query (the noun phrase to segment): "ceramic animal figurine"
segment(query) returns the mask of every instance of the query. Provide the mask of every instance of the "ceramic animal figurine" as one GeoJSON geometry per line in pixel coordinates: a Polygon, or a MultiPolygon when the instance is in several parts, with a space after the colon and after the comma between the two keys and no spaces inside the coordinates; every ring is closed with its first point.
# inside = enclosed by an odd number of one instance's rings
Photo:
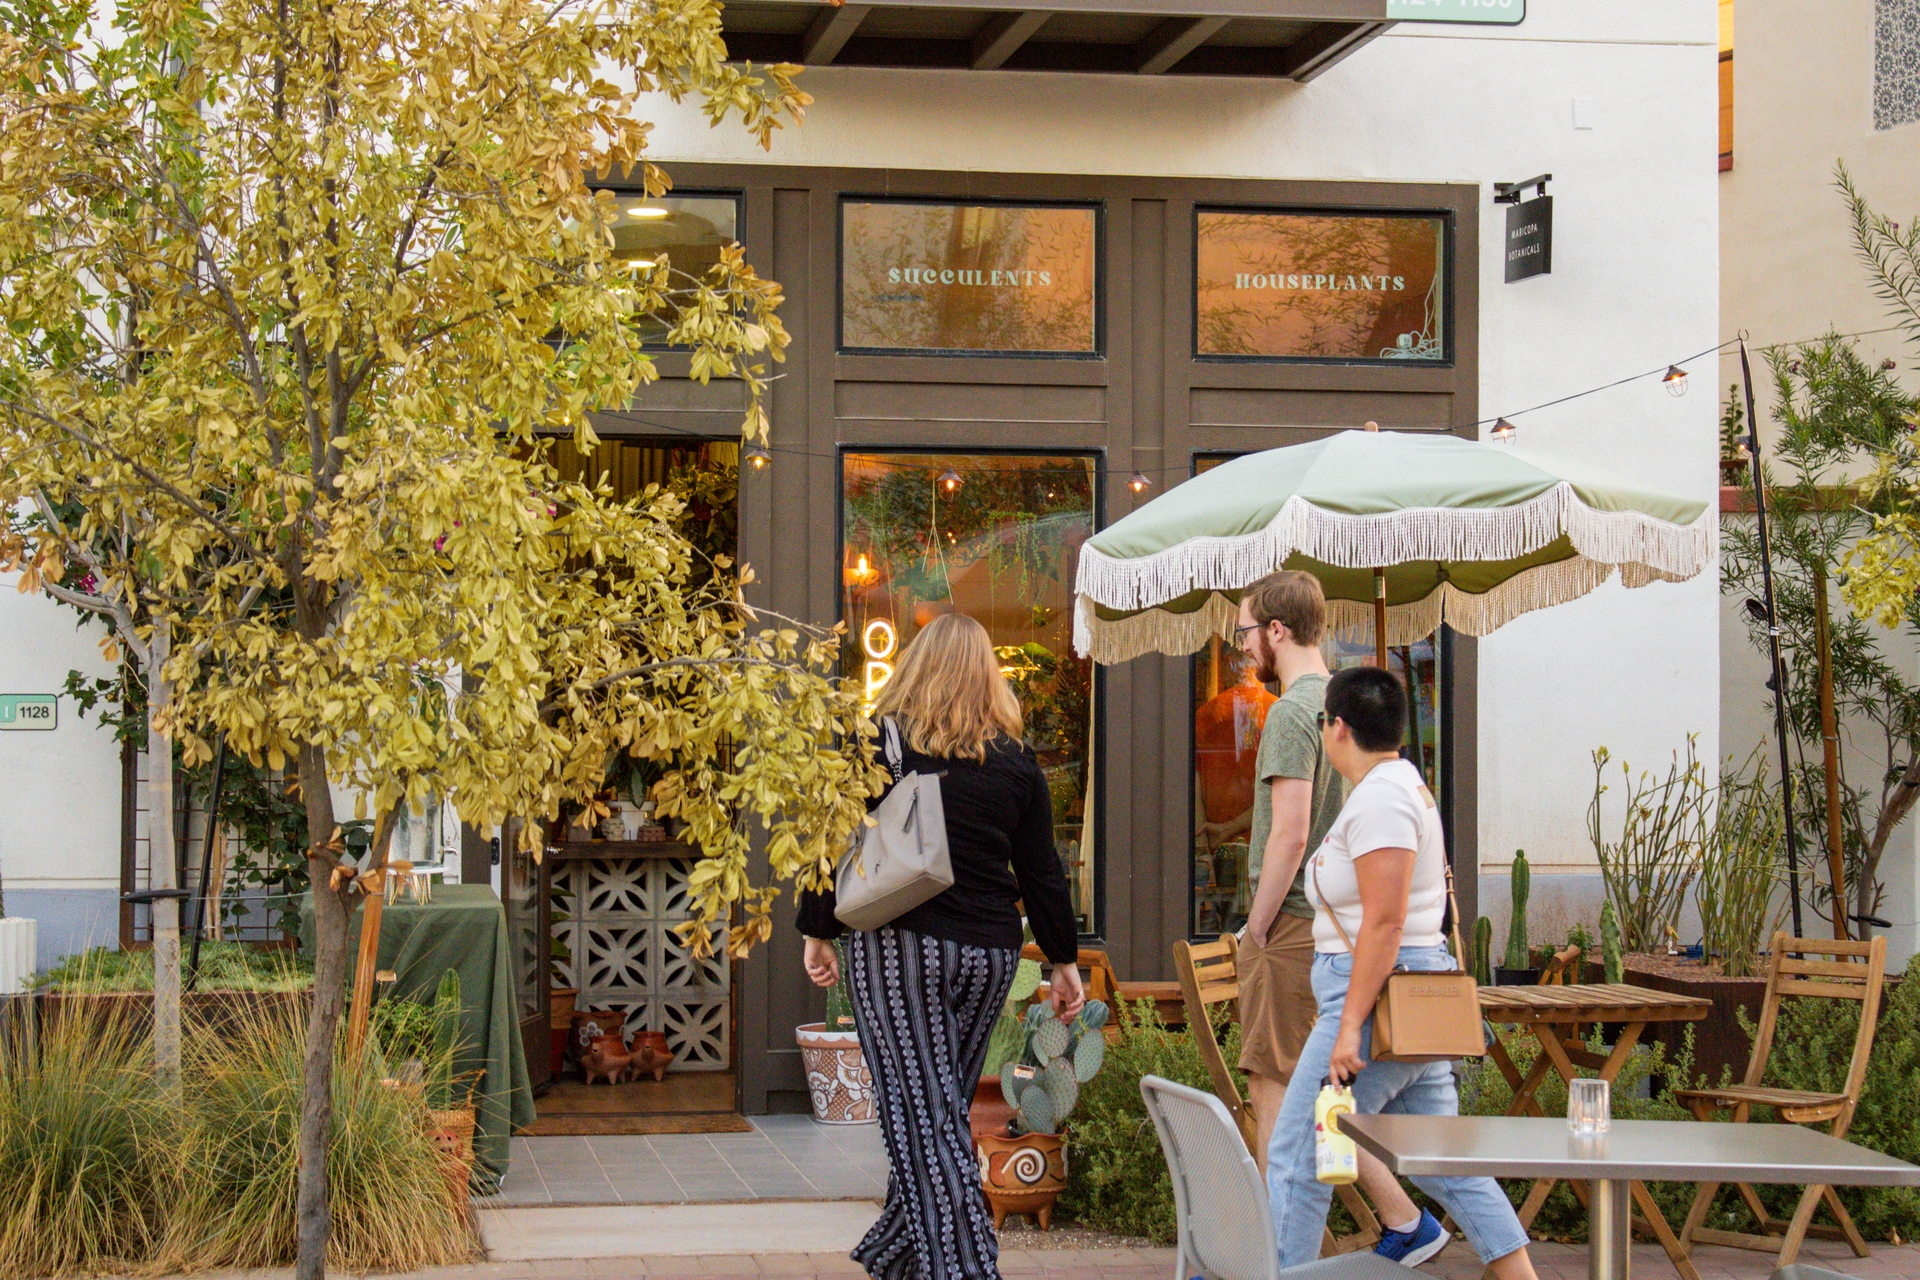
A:
{"type": "Polygon", "coordinates": [[[609,1084],[617,1083],[626,1076],[636,1056],[628,1050],[620,1036],[609,1034],[596,1037],[581,1058],[581,1064],[587,1083],[591,1084],[599,1077],[604,1077],[609,1084]]]}
{"type": "Polygon", "coordinates": [[[642,1072],[650,1072],[657,1083],[663,1081],[667,1068],[675,1057],[663,1031],[640,1031],[635,1034],[633,1049],[633,1063],[630,1076],[637,1079],[642,1072]]]}

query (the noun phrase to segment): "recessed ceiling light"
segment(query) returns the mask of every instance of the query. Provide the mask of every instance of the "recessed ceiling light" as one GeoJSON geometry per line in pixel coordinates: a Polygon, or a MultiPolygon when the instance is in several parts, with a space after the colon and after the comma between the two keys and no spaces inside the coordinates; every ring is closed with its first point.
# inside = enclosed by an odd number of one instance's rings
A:
{"type": "Polygon", "coordinates": [[[626,212],[629,217],[640,219],[658,219],[668,217],[670,211],[656,206],[637,205],[628,207],[626,212]]]}

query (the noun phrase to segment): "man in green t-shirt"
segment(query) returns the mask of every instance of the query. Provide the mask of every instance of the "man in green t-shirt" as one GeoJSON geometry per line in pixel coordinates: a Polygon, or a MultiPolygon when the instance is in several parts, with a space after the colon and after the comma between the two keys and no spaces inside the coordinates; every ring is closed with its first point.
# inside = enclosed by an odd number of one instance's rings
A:
{"type": "MultiPolygon", "coordinates": [[[[1239,1067],[1248,1074],[1261,1165],[1298,1057],[1319,1013],[1310,978],[1314,956],[1313,915],[1302,871],[1307,853],[1323,840],[1345,802],[1348,786],[1327,758],[1318,722],[1330,673],[1321,650],[1327,607],[1319,581],[1306,572],[1280,571],[1254,582],[1243,592],[1236,638],[1255,666],[1255,679],[1282,685],[1282,696],[1268,708],[1257,755],[1248,867],[1253,892],[1237,965],[1242,1036],[1239,1067]]],[[[1383,1164],[1361,1151],[1359,1181],[1384,1222],[1390,1226],[1419,1225],[1419,1212],[1383,1164]]],[[[1317,1088],[1319,1081],[1303,1081],[1303,1087],[1317,1088]]]]}

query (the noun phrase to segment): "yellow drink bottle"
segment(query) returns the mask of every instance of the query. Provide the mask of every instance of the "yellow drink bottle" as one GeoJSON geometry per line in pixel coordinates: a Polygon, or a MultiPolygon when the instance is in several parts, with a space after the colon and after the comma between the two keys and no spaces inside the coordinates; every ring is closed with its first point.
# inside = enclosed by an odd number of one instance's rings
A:
{"type": "Polygon", "coordinates": [[[1354,1139],[1338,1130],[1337,1118],[1343,1114],[1353,1114],[1356,1104],[1350,1088],[1327,1083],[1318,1094],[1315,1107],[1316,1175],[1320,1182],[1337,1185],[1354,1183],[1357,1178],[1357,1150],[1354,1139]]]}

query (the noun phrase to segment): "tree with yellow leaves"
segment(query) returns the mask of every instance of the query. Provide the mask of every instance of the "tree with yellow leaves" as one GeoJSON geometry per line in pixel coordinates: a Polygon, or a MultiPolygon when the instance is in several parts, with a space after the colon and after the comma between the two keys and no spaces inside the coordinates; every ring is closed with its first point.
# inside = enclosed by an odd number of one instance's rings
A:
{"type": "Polygon", "coordinates": [[[733,116],[763,143],[806,104],[789,68],[727,64],[714,0],[218,0],[104,4],[107,0],[0,0],[0,503],[16,513],[0,545],[0,563],[108,620],[148,673],[156,754],[177,740],[189,762],[207,758],[214,742],[295,774],[306,813],[316,930],[314,999],[302,1106],[297,1275],[319,1280],[326,1257],[330,1076],[346,978],[345,935],[363,888],[377,887],[382,840],[359,866],[342,849],[332,785],[358,793],[386,831],[397,806],[447,792],[470,823],[551,817],[597,790],[614,751],[668,763],[655,795],[702,847],[690,944],[729,924],[736,953],[767,937],[778,879],[821,883],[880,783],[858,694],[836,679],[838,635],[754,614],[740,596],[750,572],[706,565],[673,526],[680,500],[655,489],[627,503],[558,476],[544,441],[592,442],[590,412],[621,407],[654,374],[635,317],[662,319],[700,377],[741,376],[749,391],[744,433],[763,440],[766,361],[782,358],[779,292],[732,248],[696,279],[664,256],[633,272],[612,258],[612,200],[594,179],[632,173],[656,196],[669,184],[644,155],[643,94],[699,98],[715,125],[733,116]],[[749,877],[753,839],[764,840],[770,878],[749,877]]]}

